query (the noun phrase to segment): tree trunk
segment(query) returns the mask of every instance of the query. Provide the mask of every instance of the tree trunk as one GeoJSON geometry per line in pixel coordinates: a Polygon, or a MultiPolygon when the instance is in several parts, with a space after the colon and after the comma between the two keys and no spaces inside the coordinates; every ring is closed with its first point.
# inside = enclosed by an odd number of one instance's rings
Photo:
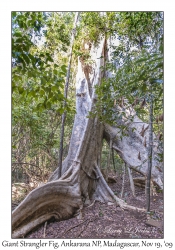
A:
{"type": "MultiPolygon", "coordinates": [[[[128,119],[124,120],[116,120],[116,126],[111,126],[107,124],[104,125],[105,129],[104,137],[109,144],[112,138],[112,142],[113,148],[128,166],[141,174],[146,177],[147,176],[148,162],[148,156],[149,138],[148,125],[138,118],[134,110],[131,106],[128,109],[128,104],[126,100],[126,105],[121,109],[125,109],[126,118],[128,115],[128,119]],[[117,127],[117,123],[119,125],[125,125],[127,128],[127,136],[122,136],[121,130],[117,127]],[[145,147],[145,140],[148,143],[145,147]],[[144,127],[144,131],[145,129],[144,135],[142,132],[144,127]]],[[[159,161],[158,153],[160,153],[158,149],[158,143],[154,134],[153,133],[153,138],[154,144],[153,142],[152,163],[152,181],[156,184],[163,190],[163,170],[161,173],[162,165],[159,161]]],[[[118,107],[116,108],[119,110],[122,108],[118,107]]]]}
{"type": "MultiPolygon", "coordinates": [[[[87,118],[89,111],[93,111],[95,104],[96,98],[93,86],[100,83],[102,75],[100,67],[104,65],[104,53],[106,44],[103,40],[100,44],[95,54],[92,55],[96,63],[93,69],[88,74],[87,80],[87,71],[79,59],[76,83],[76,112],[72,134],[68,154],[62,165],[62,169],[61,176],[58,181],[58,170],[57,168],[49,179],[48,183],[32,191],[18,207],[12,212],[12,238],[24,237],[30,231],[40,224],[45,222],[53,217],[58,220],[67,219],[82,209],[84,203],[88,204],[94,200],[105,202],[115,202],[123,208],[137,209],[137,208],[127,205],[124,201],[115,196],[103,177],[100,170],[100,164],[103,137],[109,142],[112,137],[112,146],[119,154],[125,162],[135,168],[142,162],[137,159],[136,150],[138,147],[141,152],[141,156],[146,156],[146,150],[142,144],[142,138],[139,137],[140,127],[137,126],[135,132],[131,133],[130,124],[128,127],[130,135],[122,140],[115,136],[120,133],[118,129],[99,122],[98,118],[87,118]],[[130,145],[134,135],[136,139],[134,148],[130,145]]],[[[141,173],[146,173],[146,164],[140,168],[141,173]]],[[[159,177],[158,172],[154,169],[155,179],[159,177]]],[[[139,209],[141,211],[145,211],[145,209],[139,209]]]]}

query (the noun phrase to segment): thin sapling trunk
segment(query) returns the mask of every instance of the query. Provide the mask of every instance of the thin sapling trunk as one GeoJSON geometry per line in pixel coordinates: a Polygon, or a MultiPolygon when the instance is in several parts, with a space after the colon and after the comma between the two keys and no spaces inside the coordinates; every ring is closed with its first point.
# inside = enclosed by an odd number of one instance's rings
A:
{"type": "Polygon", "coordinates": [[[152,88],[152,84],[150,87],[151,92],[150,97],[150,110],[149,127],[150,127],[149,132],[149,140],[148,157],[148,169],[146,181],[146,198],[147,202],[146,209],[148,213],[150,210],[150,193],[151,179],[152,163],[152,159],[153,143],[153,112],[153,103],[152,88]]]}

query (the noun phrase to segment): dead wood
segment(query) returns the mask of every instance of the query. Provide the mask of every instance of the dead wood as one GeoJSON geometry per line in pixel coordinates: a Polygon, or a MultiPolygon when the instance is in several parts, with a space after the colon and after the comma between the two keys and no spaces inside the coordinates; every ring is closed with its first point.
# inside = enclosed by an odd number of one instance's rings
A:
{"type": "Polygon", "coordinates": [[[134,184],[135,185],[140,187],[145,188],[145,177],[136,177],[138,178],[133,178],[134,184]]]}

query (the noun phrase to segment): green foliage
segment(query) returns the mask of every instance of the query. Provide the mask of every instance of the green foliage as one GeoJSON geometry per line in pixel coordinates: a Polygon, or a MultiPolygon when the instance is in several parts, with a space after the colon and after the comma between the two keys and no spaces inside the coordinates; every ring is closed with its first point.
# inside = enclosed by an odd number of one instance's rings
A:
{"type": "Polygon", "coordinates": [[[73,21],[75,13],[73,12],[52,12],[47,14],[49,15],[47,22],[46,37],[45,48],[46,48],[55,53],[58,55],[61,52],[67,52],[67,50],[70,44],[70,37],[73,26],[73,21]]]}
{"type": "Polygon", "coordinates": [[[128,46],[137,46],[138,48],[142,48],[146,46],[149,46],[152,42],[152,46],[156,46],[157,41],[162,34],[163,32],[163,23],[162,21],[163,17],[163,13],[161,12],[121,12],[117,14],[118,20],[118,33],[119,39],[123,42],[128,43],[128,46]]]}
{"type": "Polygon", "coordinates": [[[128,101],[128,105],[132,105],[137,98],[138,102],[134,106],[138,115],[144,120],[148,122],[148,110],[150,91],[150,84],[152,84],[152,89],[154,97],[154,115],[155,117],[162,112],[163,108],[163,29],[163,20],[162,13],[158,12],[151,12],[147,13],[141,12],[122,12],[120,13],[116,13],[113,17],[114,22],[112,35],[117,34],[119,43],[118,45],[111,45],[112,53],[112,60],[107,65],[107,70],[113,72],[112,78],[108,79],[104,79],[101,85],[97,87],[98,101],[95,112],[99,116],[101,120],[113,124],[119,118],[126,115],[124,110],[117,114],[116,111],[114,115],[115,104],[120,104],[123,97],[125,97],[128,101]],[[142,39],[142,46],[138,47],[137,40],[141,35],[142,39]],[[145,106],[141,105],[145,100],[145,106]]]}
{"type": "MultiPolygon", "coordinates": [[[[14,94],[12,95],[12,99],[14,102],[15,93],[19,93],[21,95],[20,98],[28,98],[34,101],[35,108],[41,111],[41,109],[50,109],[53,105],[57,104],[57,110],[60,114],[64,112],[62,104],[64,100],[63,92],[63,88],[65,79],[66,71],[66,67],[64,60],[58,60],[54,58],[53,51],[51,51],[52,47],[51,48],[40,45],[39,46],[39,42],[45,33],[45,40],[48,36],[49,39],[49,29],[51,22],[49,18],[49,15],[42,12],[13,12],[12,15],[12,81],[12,90],[14,94]]],[[[64,43],[66,41],[63,39],[64,43]]]]}
{"type": "MultiPolygon", "coordinates": [[[[30,179],[39,175],[44,180],[48,178],[47,174],[56,168],[58,159],[59,137],[59,125],[61,122],[61,115],[66,109],[68,113],[65,131],[65,141],[64,146],[67,150],[72,124],[72,120],[75,113],[75,97],[72,97],[75,88],[72,82],[70,94],[67,101],[67,105],[64,107],[63,103],[65,99],[64,94],[65,77],[67,72],[67,48],[70,42],[70,31],[74,14],[72,13],[55,13],[33,12],[12,12],[12,105],[12,159],[13,165],[12,169],[14,178],[13,181],[21,181],[25,174],[30,179]],[[22,162],[29,163],[24,165],[22,162]]],[[[65,150],[64,157],[67,154],[65,150]]]]}

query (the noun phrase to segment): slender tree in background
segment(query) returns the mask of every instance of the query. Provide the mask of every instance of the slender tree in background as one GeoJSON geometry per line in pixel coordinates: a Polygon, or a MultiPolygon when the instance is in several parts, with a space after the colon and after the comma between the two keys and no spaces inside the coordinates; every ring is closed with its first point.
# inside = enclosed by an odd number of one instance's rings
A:
{"type": "Polygon", "coordinates": [[[147,212],[150,212],[150,187],[151,183],[152,161],[153,143],[153,100],[152,87],[152,83],[150,83],[150,102],[149,119],[149,138],[148,155],[148,169],[146,181],[146,202],[147,206],[146,208],[147,212]]]}
{"type": "MultiPolygon", "coordinates": [[[[64,99],[65,97],[64,104],[64,108],[65,108],[67,101],[66,101],[68,93],[69,82],[70,76],[71,65],[72,59],[72,54],[74,42],[74,40],[76,33],[76,28],[78,20],[79,14],[81,13],[77,12],[76,12],[75,16],[74,25],[72,32],[70,47],[69,59],[68,63],[68,67],[66,76],[66,80],[64,94],[64,99]]],[[[65,110],[62,116],[61,130],[60,135],[60,141],[59,154],[59,158],[58,167],[59,165],[58,178],[62,177],[61,176],[62,166],[63,148],[64,133],[64,129],[66,117],[66,112],[65,110]]]]}
{"type": "Polygon", "coordinates": [[[122,185],[121,194],[121,198],[123,198],[124,191],[125,185],[125,180],[126,168],[126,164],[123,164],[122,169],[123,173],[122,178],[122,185]]]}
{"type": "Polygon", "coordinates": [[[128,172],[130,183],[130,187],[133,195],[135,198],[135,188],[133,179],[132,174],[132,172],[128,165],[127,166],[128,172]]]}

